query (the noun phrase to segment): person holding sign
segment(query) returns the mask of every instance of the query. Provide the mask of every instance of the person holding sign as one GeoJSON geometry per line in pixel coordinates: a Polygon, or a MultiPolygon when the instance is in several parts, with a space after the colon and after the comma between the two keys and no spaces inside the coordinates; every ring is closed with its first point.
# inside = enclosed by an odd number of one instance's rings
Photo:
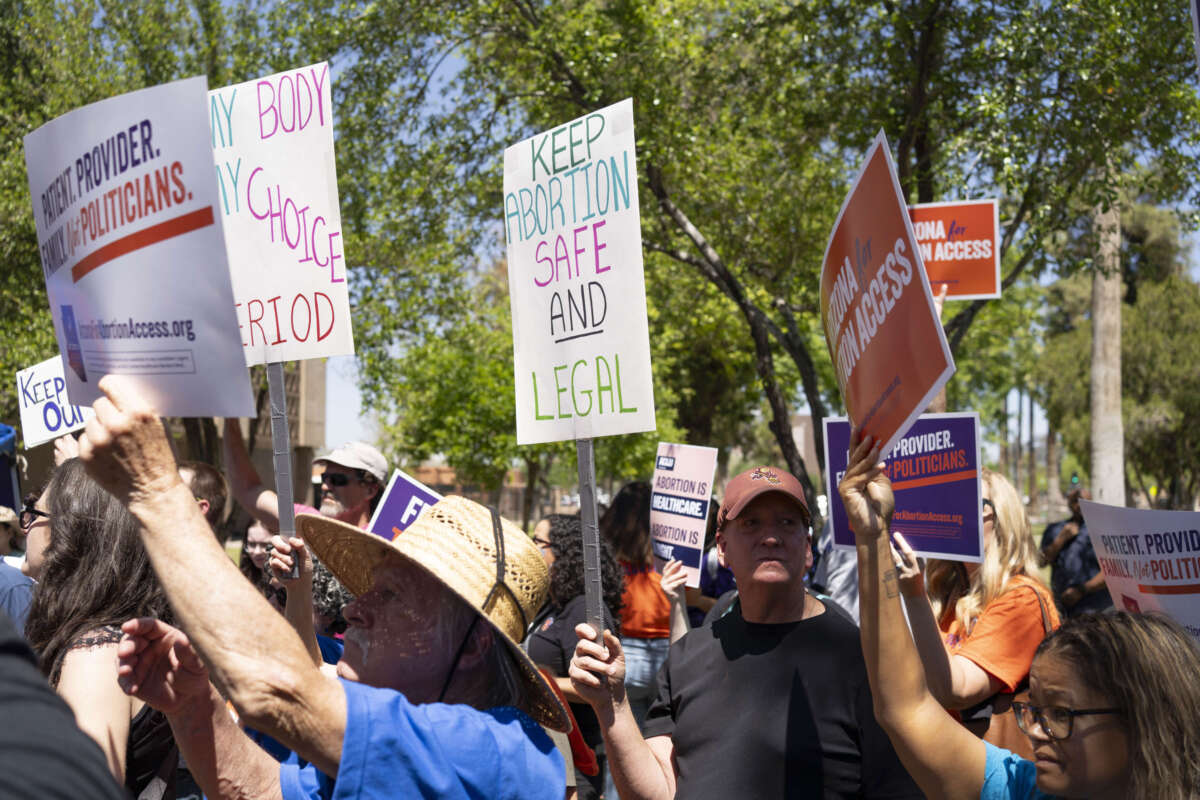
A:
{"type": "Polygon", "coordinates": [[[137,518],[145,547],[179,621],[188,633],[149,618],[127,620],[118,653],[121,688],[165,712],[193,776],[210,797],[330,798],[336,793],[365,799],[397,796],[562,798],[565,781],[562,760],[537,722],[565,731],[567,714],[516,642],[545,595],[548,574],[536,548],[524,533],[488,510],[462,498],[448,498],[424,514],[395,544],[343,522],[300,514],[298,527],[315,554],[359,598],[345,611],[350,627],[337,679],[328,678],[311,662],[297,634],[244,580],[213,536],[179,474],[155,410],[120,376],[107,376],[80,447],[87,470],[137,518]],[[281,766],[246,737],[226,711],[225,700],[208,680],[225,689],[242,722],[275,738],[309,763],[281,766]]]}
{"type": "Polygon", "coordinates": [[[1183,629],[1165,617],[1124,613],[1089,615],[1071,619],[1039,645],[1031,671],[1031,702],[1014,704],[1018,721],[1033,747],[1037,761],[1026,760],[973,736],[948,716],[925,682],[927,672],[905,622],[890,536],[894,497],[880,457],[879,441],[855,432],[849,467],[838,488],[855,534],[860,578],[861,639],[878,718],[916,782],[933,798],[1003,800],[1057,796],[1120,800],[1185,800],[1196,795],[1200,772],[1200,650],[1183,629]]]}
{"type": "Polygon", "coordinates": [[[984,559],[982,564],[940,560],[931,561],[926,580],[911,549],[900,533],[895,533],[900,586],[931,692],[946,708],[953,710],[969,730],[993,743],[1031,758],[1032,752],[1008,707],[1014,693],[1024,690],[1034,652],[1045,636],[1061,623],[1048,589],[1038,577],[1034,542],[1027,517],[1014,487],[1002,476],[983,467],[981,477],[984,559]]]}
{"type": "Polygon", "coordinates": [[[658,694],[645,722],[645,740],[638,731],[624,687],[625,657],[621,641],[607,631],[601,647],[588,624],[577,626],[578,642],[569,672],[577,692],[596,709],[612,773],[621,798],[874,798],[921,797],[874,718],[862,651],[854,624],[805,591],[804,576],[812,562],[809,532],[810,517],[800,481],[782,469],[761,465],[728,481],[718,518],[716,540],[720,561],[734,571],[740,596],[730,611],[709,626],[690,632],[674,645],[658,678],[658,694]]]}
{"type": "MultiPolygon", "coordinates": [[[[320,513],[366,529],[381,497],[387,479],[388,467],[385,457],[375,448],[365,442],[349,442],[314,462],[327,465],[322,480],[322,497],[320,513]]],[[[233,419],[225,419],[223,438],[224,458],[234,496],[248,512],[273,532],[279,528],[279,501],[275,492],[265,487],[248,455],[238,422],[233,419]]],[[[296,513],[317,513],[317,509],[297,504],[296,513]]]]}

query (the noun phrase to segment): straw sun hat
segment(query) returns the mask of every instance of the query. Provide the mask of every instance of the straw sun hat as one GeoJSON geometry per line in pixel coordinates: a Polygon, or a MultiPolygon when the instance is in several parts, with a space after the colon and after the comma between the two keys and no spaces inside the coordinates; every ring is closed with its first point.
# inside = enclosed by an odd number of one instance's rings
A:
{"type": "Polygon", "coordinates": [[[566,732],[570,729],[565,710],[527,655],[518,644],[546,597],[549,582],[548,571],[538,550],[526,533],[488,508],[459,496],[450,496],[423,510],[418,519],[393,541],[327,517],[308,514],[296,515],[297,530],[316,556],[356,597],[369,590],[373,582],[373,568],[395,552],[430,574],[480,614],[481,619],[489,623],[507,647],[524,685],[524,702],[517,703],[528,715],[550,728],[566,732]]]}

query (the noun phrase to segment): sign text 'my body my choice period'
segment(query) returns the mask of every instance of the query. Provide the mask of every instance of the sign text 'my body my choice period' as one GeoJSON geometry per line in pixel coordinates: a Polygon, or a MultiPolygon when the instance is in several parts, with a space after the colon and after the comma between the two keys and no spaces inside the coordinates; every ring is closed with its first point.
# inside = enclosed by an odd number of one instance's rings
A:
{"type": "MultiPolygon", "coordinates": [[[[593,155],[593,145],[605,132],[605,115],[597,112],[529,139],[530,184],[505,193],[504,209],[507,238],[510,243],[532,242],[535,268],[527,278],[539,289],[551,288],[545,334],[555,344],[602,333],[610,307],[602,276],[614,267],[608,257],[607,216],[631,208],[631,185],[637,179],[630,150],[608,155],[593,155]]],[[[554,365],[543,395],[539,393],[537,372],[531,374],[536,419],[583,417],[593,414],[634,413],[638,409],[626,406],[620,371],[620,355],[615,353],[554,365]]]]}

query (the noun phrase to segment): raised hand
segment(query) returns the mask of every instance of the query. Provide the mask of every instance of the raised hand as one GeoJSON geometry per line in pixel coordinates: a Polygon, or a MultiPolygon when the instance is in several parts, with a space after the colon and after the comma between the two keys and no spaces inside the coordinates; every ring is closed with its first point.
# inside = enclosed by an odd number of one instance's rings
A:
{"type": "Polygon", "coordinates": [[[175,487],[181,483],[174,457],[157,413],[146,401],[128,376],[110,374],[100,379],[98,387],[107,394],[92,405],[96,415],[86,422],[84,435],[79,442],[79,455],[91,476],[113,495],[127,504],[138,501],[175,487]]]}
{"type": "Polygon", "coordinates": [[[312,581],[313,561],[302,538],[294,536],[286,539],[276,533],[271,539],[271,553],[268,564],[274,578],[284,586],[288,586],[300,580],[312,581]],[[294,579],[291,574],[292,566],[296,559],[300,558],[300,569],[294,579]]]}
{"type": "Polygon", "coordinates": [[[210,693],[208,671],[184,633],[175,627],[154,618],[138,618],[129,620],[122,625],[123,636],[118,646],[118,683],[126,693],[167,714],[176,714],[192,702],[210,693]]]}
{"type": "Polygon", "coordinates": [[[605,630],[603,647],[595,641],[595,631],[589,624],[581,623],[574,628],[579,639],[567,673],[576,692],[598,712],[625,702],[625,660],[619,640],[610,631],[605,630]]]}
{"type": "Polygon", "coordinates": [[[70,434],[66,434],[54,440],[54,463],[56,467],[68,460],[79,456],[79,445],[74,436],[70,434]]]}
{"type": "Polygon", "coordinates": [[[661,578],[661,587],[668,600],[674,603],[684,603],[684,594],[683,590],[687,577],[686,569],[681,561],[673,559],[664,566],[661,578]]]}
{"type": "Polygon", "coordinates": [[[901,594],[908,598],[919,597],[925,593],[924,583],[923,566],[910,546],[901,533],[897,532],[893,534],[893,543],[892,548],[901,594]]]}
{"type": "Polygon", "coordinates": [[[894,507],[894,498],[890,482],[879,459],[882,443],[856,429],[851,434],[851,451],[846,472],[838,487],[847,515],[849,524],[857,539],[867,540],[886,530],[890,523],[894,507]]]}

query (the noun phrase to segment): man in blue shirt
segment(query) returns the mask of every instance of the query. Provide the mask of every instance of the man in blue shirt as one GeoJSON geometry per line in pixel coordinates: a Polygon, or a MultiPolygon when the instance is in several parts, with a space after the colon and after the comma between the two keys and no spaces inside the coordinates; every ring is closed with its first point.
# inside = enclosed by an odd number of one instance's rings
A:
{"type": "Polygon", "coordinates": [[[1067,617],[1104,610],[1113,606],[1081,512],[1080,499],[1092,499],[1085,489],[1072,489],[1067,498],[1072,517],[1047,526],[1042,536],[1041,549],[1044,563],[1051,566],[1051,588],[1063,615],[1067,617]]]}
{"type": "Polygon", "coordinates": [[[166,713],[188,767],[209,798],[562,797],[565,783],[562,759],[538,723],[565,730],[565,710],[515,642],[545,596],[549,573],[528,536],[490,510],[461,498],[449,498],[428,510],[394,543],[336,520],[301,514],[297,526],[314,553],[357,598],[347,609],[346,648],[334,679],[322,674],[289,624],[245,581],[212,536],[192,496],[180,480],[157,415],[127,378],[110,375],[99,382],[108,397],[97,400],[79,452],[91,475],[126,504],[143,526],[144,543],[184,632],[153,619],[129,620],[119,652],[122,687],[166,713]],[[282,742],[304,763],[280,764],[253,744],[226,711],[227,697],[244,723],[282,742]]]}

